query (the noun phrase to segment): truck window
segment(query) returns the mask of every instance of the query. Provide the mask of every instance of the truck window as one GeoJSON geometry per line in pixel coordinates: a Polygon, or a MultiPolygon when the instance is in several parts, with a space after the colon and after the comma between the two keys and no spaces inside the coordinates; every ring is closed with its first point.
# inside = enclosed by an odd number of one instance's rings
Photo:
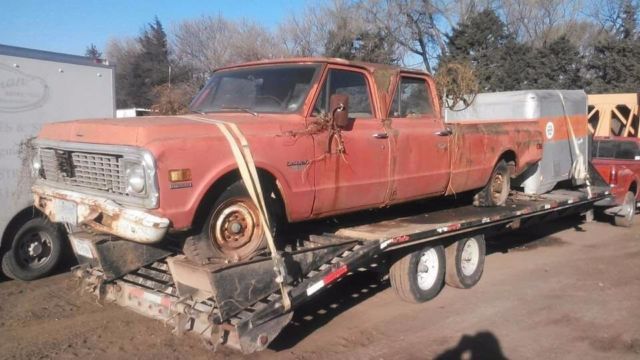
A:
{"type": "Polygon", "coordinates": [[[599,158],[618,159],[625,160],[633,160],[638,155],[640,155],[637,143],[629,141],[610,141],[596,141],[593,150],[593,158],[599,158]]]}
{"type": "Polygon", "coordinates": [[[433,107],[431,101],[431,95],[426,80],[420,78],[406,77],[402,76],[391,107],[391,112],[390,116],[396,118],[415,117],[433,114],[433,107]]]}
{"type": "Polygon", "coordinates": [[[311,116],[318,116],[323,112],[328,113],[329,100],[331,95],[336,94],[345,94],[349,96],[349,113],[352,118],[368,118],[373,116],[373,112],[371,108],[370,94],[366,78],[362,73],[347,70],[331,69],[324,83],[320,94],[317,99],[311,116]]]}
{"type": "Polygon", "coordinates": [[[195,98],[190,107],[192,111],[201,113],[239,111],[248,110],[259,112],[276,113],[293,113],[299,110],[304,102],[319,68],[319,65],[270,65],[218,71],[214,74],[207,84],[195,98]]]}
{"type": "Polygon", "coordinates": [[[615,154],[615,146],[614,142],[610,141],[596,141],[593,150],[593,158],[614,158],[615,154]]]}
{"type": "Polygon", "coordinates": [[[636,143],[627,141],[623,141],[625,142],[620,142],[615,156],[616,159],[633,160],[638,153],[638,148],[636,143]]]}

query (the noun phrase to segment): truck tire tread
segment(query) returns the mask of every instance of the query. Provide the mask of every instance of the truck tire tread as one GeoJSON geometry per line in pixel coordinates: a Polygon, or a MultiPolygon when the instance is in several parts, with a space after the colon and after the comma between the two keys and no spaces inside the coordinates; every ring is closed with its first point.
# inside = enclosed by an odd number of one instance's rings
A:
{"type": "Polygon", "coordinates": [[[389,275],[390,282],[392,287],[400,299],[407,302],[414,303],[422,303],[430,300],[439,294],[444,284],[445,261],[444,248],[440,245],[426,247],[403,256],[392,264],[390,268],[389,275]],[[418,260],[423,252],[434,248],[438,257],[438,273],[435,281],[432,287],[426,290],[419,289],[417,275],[418,260]]]}

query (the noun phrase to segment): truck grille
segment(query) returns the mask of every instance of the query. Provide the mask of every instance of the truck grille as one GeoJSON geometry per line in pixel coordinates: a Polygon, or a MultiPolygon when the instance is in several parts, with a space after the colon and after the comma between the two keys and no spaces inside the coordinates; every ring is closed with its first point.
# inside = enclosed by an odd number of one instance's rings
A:
{"type": "Polygon", "coordinates": [[[73,186],[83,187],[122,195],[126,195],[126,187],[125,171],[122,156],[84,152],[71,151],[47,148],[43,148],[39,151],[46,180],[73,186]]]}

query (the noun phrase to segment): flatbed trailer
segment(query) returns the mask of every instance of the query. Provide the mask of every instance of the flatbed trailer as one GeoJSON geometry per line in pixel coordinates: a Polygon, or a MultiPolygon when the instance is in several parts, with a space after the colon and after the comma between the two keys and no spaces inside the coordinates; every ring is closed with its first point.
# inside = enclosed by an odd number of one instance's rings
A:
{"type": "Polygon", "coordinates": [[[533,197],[513,192],[506,206],[489,208],[465,206],[427,212],[340,228],[335,231],[308,236],[280,253],[284,263],[286,279],[278,279],[274,264],[269,254],[239,263],[197,264],[172,249],[138,244],[104,235],[77,233],[71,235],[71,242],[80,264],[74,271],[83,287],[105,301],[114,302],[146,316],[161,320],[172,326],[176,335],[191,332],[201,336],[215,349],[220,343],[248,353],[265,349],[289,322],[295,309],[351,273],[364,269],[377,269],[385,273],[388,268],[392,286],[401,298],[415,302],[425,301],[435,296],[445,283],[454,287],[469,288],[479,281],[484,263],[484,236],[541,222],[573,213],[589,214],[594,203],[608,196],[608,187],[598,178],[595,185],[567,190],[561,189],[533,197]],[[473,239],[471,248],[476,247],[473,272],[468,273],[463,266],[463,252],[469,239],[473,239]],[[429,254],[438,254],[435,269],[415,271],[429,254]],[[433,284],[424,291],[420,290],[423,274],[433,284]],[[286,300],[283,295],[278,280],[286,285],[286,300]]]}

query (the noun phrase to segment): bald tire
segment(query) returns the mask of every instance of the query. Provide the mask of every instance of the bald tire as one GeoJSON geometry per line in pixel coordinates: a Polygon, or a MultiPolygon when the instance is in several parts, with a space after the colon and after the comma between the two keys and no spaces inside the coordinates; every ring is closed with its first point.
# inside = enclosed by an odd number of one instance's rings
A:
{"type": "Polygon", "coordinates": [[[422,303],[430,300],[436,297],[444,286],[445,261],[444,248],[440,245],[428,246],[419,250],[406,255],[396,261],[391,267],[389,273],[389,277],[391,285],[398,297],[404,301],[412,303],[422,303]],[[433,285],[427,289],[421,289],[417,280],[418,263],[422,254],[431,249],[435,250],[438,258],[437,276],[433,285]]]}
{"type": "Polygon", "coordinates": [[[467,289],[472,287],[478,283],[482,277],[484,264],[485,260],[486,250],[485,240],[483,235],[477,235],[473,237],[461,239],[447,246],[445,250],[446,260],[446,268],[445,283],[449,286],[462,289],[467,289]],[[478,247],[477,258],[477,262],[473,272],[463,271],[463,250],[468,241],[475,241],[478,247]]]}

